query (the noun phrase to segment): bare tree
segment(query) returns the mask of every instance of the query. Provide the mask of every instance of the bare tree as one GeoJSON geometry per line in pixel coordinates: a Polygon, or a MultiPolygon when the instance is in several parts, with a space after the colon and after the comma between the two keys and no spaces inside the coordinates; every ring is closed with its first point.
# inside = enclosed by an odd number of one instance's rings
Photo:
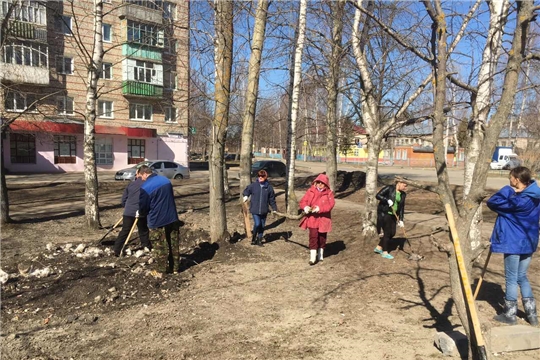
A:
{"type": "Polygon", "coordinates": [[[209,160],[210,184],[210,234],[212,242],[216,242],[228,236],[226,219],[224,185],[223,180],[224,152],[229,115],[230,93],[231,74],[233,49],[233,1],[225,0],[214,0],[215,28],[215,106],[212,133],[213,142],[211,156],[209,160]]]}
{"type": "Polygon", "coordinates": [[[240,187],[241,191],[251,183],[251,157],[253,145],[253,135],[255,120],[259,82],[260,69],[262,57],[262,53],[265,36],[266,24],[269,4],[269,0],[259,0],[255,17],[255,25],[251,49],[251,55],[249,63],[249,68],[248,81],[245,99],[245,108],[243,118],[242,141],[240,155],[240,187]]]}
{"type": "Polygon", "coordinates": [[[341,62],[343,58],[343,47],[342,43],[343,23],[343,16],[345,4],[344,0],[338,0],[330,3],[332,19],[332,34],[331,47],[332,49],[329,61],[329,72],[327,82],[327,116],[326,120],[327,126],[327,153],[326,172],[329,178],[330,187],[334,192],[337,175],[337,150],[338,144],[337,139],[338,123],[337,125],[338,109],[338,100],[340,72],[341,62]]]}
{"type": "Polygon", "coordinates": [[[95,126],[97,114],[96,110],[98,95],[98,82],[102,69],[103,58],[104,54],[103,49],[103,36],[102,32],[103,16],[103,0],[93,0],[93,26],[94,34],[91,52],[91,60],[87,67],[87,78],[86,101],[85,115],[84,138],[84,166],[85,188],[85,214],[87,227],[97,229],[100,225],[98,193],[98,182],[95,155],[95,126]]]}
{"type": "Polygon", "coordinates": [[[288,121],[287,158],[287,175],[286,198],[287,213],[292,215],[296,213],[298,208],[298,202],[294,191],[295,187],[294,183],[296,152],[296,131],[298,115],[302,59],[304,45],[306,24],[307,0],[300,0],[300,8],[298,16],[298,26],[296,32],[296,41],[292,65],[290,72],[290,82],[289,89],[290,97],[288,121]]]}

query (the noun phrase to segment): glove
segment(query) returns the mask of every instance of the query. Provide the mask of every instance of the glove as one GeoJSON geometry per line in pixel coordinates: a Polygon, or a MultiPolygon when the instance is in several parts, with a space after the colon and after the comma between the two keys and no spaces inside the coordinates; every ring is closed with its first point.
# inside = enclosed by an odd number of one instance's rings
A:
{"type": "Polygon", "coordinates": [[[303,210],[306,214],[310,212],[311,210],[312,209],[308,206],[305,206],[303,210]]]}
{"type": "Polygon", "coordinates": [[[389,206],[393,206],[394,202],[393,201],[389,199],[388,201],[387,199],[387,202],[389,206]]]}
{"type": "Polygon", "coordinates": [[[248,196],[243,196],[243,202],[247,202],[248,200],[248,196]]]}
{"type": "Polygon", "coordinates": [[[137,218],[139,218],[139,210],[137,210],[135,216],[137,218]]]}
{"type": "Polygon", "coordinates": [[[405,227],[404,226],[404,225],[403,221],[399,221],[397,225],[401,228],[405,227]]]}
{"type": "Polygon", "coordinates": [[[318,213],[320,210],[318,206],[313,207],[311,211],[313,212],[311,213],[318,213]]]}

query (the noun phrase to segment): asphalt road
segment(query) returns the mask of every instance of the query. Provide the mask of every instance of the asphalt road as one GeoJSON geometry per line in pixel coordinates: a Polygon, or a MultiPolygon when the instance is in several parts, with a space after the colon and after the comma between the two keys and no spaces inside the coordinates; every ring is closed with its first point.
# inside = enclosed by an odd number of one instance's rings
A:
{"type": "MultiPolygon", "coordinates": [[[[74,172],[70,173],[44,174],[12,174],[6,175],[6,180],[8,184],[27,183],[44,183],[67,182],[84,182],[84,176],[82,172],[74,172]]],[[[412,180],[436,182],[436,173],[434,168],[417,168],[393,166],[379,166],[379,175],[388,177],[399,176],[406,177],[412,180]]],[[[491,171],[487,181],[487,188],[498,189],[508,184],[508,171],[491,171]]],[[[296,168],[298,173],[320,173],[325,171],[326,164],[321,162],[312,162],[296,161],[296,168]]],[[[448,169],[451,184],[456,185],[463,185],[463,169],[448,169]]],[[[365,171],[365,165],[347,164],[338,164],[338,170],[349,171],[365,171]]],[[[98,181],[114,181],[114,177],[115,171],[100,171],[98,174],[98,181]]],[[[192,170],[190,174],[192,179],[208,179],[208,170],[192,170]]],[[[229,169],[229,178],[238,179],[238,168],[233,167],[229,169]]]]}

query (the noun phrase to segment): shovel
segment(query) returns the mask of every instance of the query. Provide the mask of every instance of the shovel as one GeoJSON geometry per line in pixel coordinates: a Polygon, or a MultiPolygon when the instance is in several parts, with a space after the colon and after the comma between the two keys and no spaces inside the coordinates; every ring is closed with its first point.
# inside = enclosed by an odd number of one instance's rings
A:
{"type": "Polygon", "coordinates": [[[138,218],[135,218],[135,220],[131,229],[122,247],[120,254],[122,254],[124,253],[124,249],[127,244],[128,243],[135,228],[137,226],[138,218]]]}
{"type": "Polygon", "coordinates": [[[98,245],[100,245],[103,240],[121,223],[123,219],[123,217],[121,217],[113,226],[103,237],[98,240],[98,245]]]}

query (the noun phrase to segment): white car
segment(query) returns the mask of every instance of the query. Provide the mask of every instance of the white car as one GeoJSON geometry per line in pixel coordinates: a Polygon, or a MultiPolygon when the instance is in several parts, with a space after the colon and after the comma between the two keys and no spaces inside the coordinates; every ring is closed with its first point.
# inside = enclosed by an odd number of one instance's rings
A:
{"type": "Polygon", "coordinates": [[[115,180],[126,180],[130,181],[134,180],[137,168],[143,165],[147,165],[152,169],[154,173],[165,176],[170,179],[189,179],[190,175],[189,168],[174,162],[166,160],[148,160],[139,163],[135,166],[117,171],[115,175],[115,180]]]}

